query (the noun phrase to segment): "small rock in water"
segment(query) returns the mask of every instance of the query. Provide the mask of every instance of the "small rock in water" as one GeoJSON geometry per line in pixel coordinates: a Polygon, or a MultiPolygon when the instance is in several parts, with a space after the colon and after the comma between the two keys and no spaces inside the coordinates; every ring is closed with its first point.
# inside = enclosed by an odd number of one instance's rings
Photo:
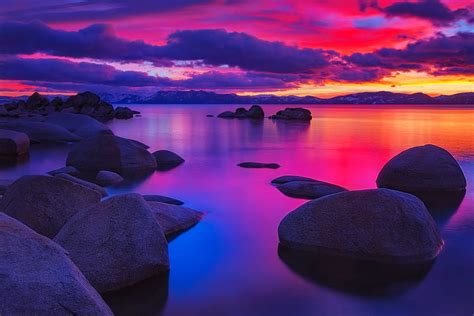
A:
{"type": "Polygon", "coordinates": [[[214,117],[214,115],[212,115],[208,114],[208,115],[205,116],[207,117],[214,117]]]}
{"type": "Polygon", "coordinates": [[[139,194],[125,194],[112,197],[90,208],[80,211],[68,221],[53,240],[68,251],[72,260],[81,270],[92,285],[101,293],[123,288],[137,283],[161,272],[169,271],[168,246],[164,233],[157,221],[146,201],[139,194]]]}
{"type": "Polygon", "coordinates": [[[230,111],[226,111],[218,115],[219,118],[240,118],[259,119],[263,119],[264,117],[264,112],[260,105],[252,105],[248,111],[244,108],[237,108],[235,112],[230,111]]]}
{"type": "Polygon", "coordinates": [[[74,176],[79,176],[80,172],[74,167],[70,166],[66,166],[58,169],[53,170],[48,172],[49,175],[54,176],[61,173],[68,174],[74,176]]]}
{"type": "Polygon", "coordinates": [[[125,179],[118,174],[114,172],[104,170],[100,170],[102,171],[99,171],[95,178],[96,182],[97,183],[102,186],[108,186],[120,184],[125,179]]]}
{"type": "Polygon", "coordinates": [[[284,110],[278,111],[276,114],[270,117],[272,119],[290,120],[303,121],[310,121],[312,118],[311,112],[309,110],[302,108],[287,108],[284,110]]]}
{"type": "Polygon", "coordinates": [[[10,130],[6,130],[0,129],[0,155],[13,156],[17,156],[27,154],[29,150],[30,141],[28,136],[24,133],[14,131],[10,130]]]}
{"type": "Polygon", "coordinates": [[[231,111],[225,111],[218,115],[218,118],[234,118],[234,113],[231,111]]]}
{"type": "Polygon", "coordinates": [[[60,178],[48,176],[23,176],[10,185],[8,187],[0,203],[0,210],[10,216],[20,221],[39,233],[50,238],[54,237],[67,220],[78,211],[89,207],[99,202],[101,197],[98,192],[77,184],[60,178]]]}
{"type": "Polygon", "coordinates": [[[74,264],[65,250],[49,239],[39,235],[18,221],[0,212],[0,276],[0,295],[1,299],[0,306],[1,313],[7,315],[112,315],[111,310],[74,264]]]}
{"type": "Polygon", "coordinates": [[[100,197],[106,197],[108,194],[106,190],[102,187],[94,183],[75,177],[69,174],[63,173],[59,173],[54,176],[65,180],[70,181],[88,188],[97,192],[102,196],[100,197]]]}
{"type": "Polygon", "coordinates": [[[116,119],[129,119],[133,118],[134,114],[134,111],[133,111],[127,107],[118,107],[114,110],[113,114],[116,119]]]}
{"type": "Polygon", "coordinates": [[[280,167],[280,165],[276,163],[266,163],[248,162],[242,162],[237,165],[243,168],[263,168],[276,169],[280,167]]]}
{"type": "Polygon", "coordinates": [[[301,181],[314,182],[318,180],[316,180],[311,178],[299,176],[286,175],[288,176],[283,176],[276,178],[271,181],[272,184],[283,184],[294,181],[301,181]]]}
{"type": "Polygon", "coordinates": [[[163,171],[172,169],[183,163],[185,160],[181,157],[175,153],[168,150],[159,150],[153,153],[154,158],[155,157],[157,165],[157,169],[163,171]]]}
{"type": "Polygon", "coordinates": [[[189,208],[158,202],[153,202],[149,201],[151,202],[147,202],[150,207],[153,214],[158,222],[162,228],[166,236],[173,235],[188,229],[198,223],[203,217],[203,213],[189,208]]]}
{"type": "Polygon", "coordinates": [[[424,146],[414,147],[406,150],[397,155],[387,162],[378,175],[377,182],[378,187],[388,188],[408,192],[415,194],[419,192],[434,192],[457,191],[464,190],[466,186],[466,179],[461,168],[455,159],[449,152],[442,148],[434,145],[429,144],[424,146]]]}
{"type": "Polygon", "coordinates": [[[284,194],[290,197],[305,199],[316,199],[328,195],[345,191],[348,190],[344,188],[330,183],[314,180],[316,181],[293,181],[278,185],[277,184],[277,189],[284,194]]]}
{"type": "Polygon", "coordinates": [[[435,222],[420,199],[410,194],[387,189],[374,189],[368,190],[342,192],[326,196],[306,203],[288,214],[281,222],[278,229],[279,238],[282,245],[288,248],[348,258],[396,264],[422,263],[433,260],[442,249],[443,243],[435,222]]]}
{"type": "Polygon", "coordinates": [[[144,197],[145,201],[154,202],[158,202],[175,205],[182,205],[185,203],[181,201],[173,198],[160,195],[143,195],[143,199],[144,197]]]}

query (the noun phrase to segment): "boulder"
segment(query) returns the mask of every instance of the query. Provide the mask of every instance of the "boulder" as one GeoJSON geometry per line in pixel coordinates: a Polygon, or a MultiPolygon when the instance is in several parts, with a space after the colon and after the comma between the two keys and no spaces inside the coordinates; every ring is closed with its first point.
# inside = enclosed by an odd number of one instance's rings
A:
{"type": "Polygon", "coordinates": [[[318,180],[316,180],[311,178],[299,176],[286,175],[288,176],[283,176],[276,178],[271,181],[272,184],[283,184],[294,181],[301,181],[314,182],[318,180]]]}
{"type": "Polygon", "coordinates": [[[265,114],[261,106],[257,105],[252,105],[246,114],[247,119],[248,118],[257,119],[263,119],[265,114]]]}
{"type": "Polygon", "coordinates": [[[156,159],[157,167],[158,170],[169,170],[174,168],[183,163],[185,160],[174,152],[166,150],[158,150],[153,153],[154,158],[156,159]]]}
{"type": "Polygon", "coordinates": [[[111,311],[101,297],[89,283],[81,272],[73,263],[64,249],[49,239],[39,235],[18,221],[0,212],[0,276],[0,297],[0,314],[7,315],[112,315],[111,311]]]}
{"type": "Polygon", "coordinates": [[[165,203],[148,201],[147,203],[150,207],[153,214],[163,230],[166,236],[170,236],[186,230],[191,227],[198,223],[203,217],[203,213],[192,209],[180,206],[165,203]]]}
{"type": "Polygon", "coordinates": [[[13,130],[19,132],[26,133],[32,142],[47,142],[60,143],[75,142],[81,140],[81,137],[75,134],[70,132],[66,129],[62,127],[57,125],[44,122],[30,121],[19,119],[21,120],[17,120],[8,122],[0,122],[0,128],[3,129],[13,130]]]}
{"type": "Polygon", "coordinates": [[[102,186],[108,186],[120,184],[125,179],[118,174],[114,172],[103,170],[102,170],[97,173],[95,180],[96,182],[97,183],[102,186]]]}
{"type": "Polygon", "coordinates": [[[63,174],[61,173],[68,174],[74,176],[79,176],[80,172],[74,167],[70,166],[66,166],[58,169],[53,170],[48,172],[49,175],[54,176],[58,174],[63,174]]]}
{"type": "Polygon", "coordinates": [[[30,142],[29,138],[26,134],[10,130],[6,130],[0,129],[0,155],[13,156],[17,156],[29,153],[29,148],[30,142]]]}
{"type": "Polygon", "coordinates": [[[114,110],[113,114],[114,118],[119,119],[129,119],[133,118],[134,114],[134,112],[130,109],[127,107],[118,107],[114,110]]]}
{"type": "Polygon", "coordinates": [[[60,178],[47,176],[23,176],[8,187],[3,197],[0,201],[0,210],[10,216],[20,221],[39,233],[50,238],[54,237],[67,220],[79,210],[86,208],[99,202],[101,197],[99,193],[95,191],[69,181],[60,178]]]}
{"type": "Polygon", "coordinates": [[[49,100],[45,97],[41,95],[37,92],[35,92],[27,99],[26,104],[28,109],[31,110],[35,110],[39,108],[46,107],[48,104],[49,106],[49,100]]]}
{"type": "Polygon", "coordinates": [[[145,149],[138,145],[134,142],[123,138],[111,135],[101,135],[85,139],[80,142],[69,152],[66,164],[75,167],[81,171],[99,172],[101,170],[106,170],[115,172],[121,175],[137,175],[147,173],[155,170],[157,166],[155,158],[145,149]]]}
{"type": "Polygon", "coordinates": [[[15,180],[9,179],[0,179],[0,195],[3,195],[6,191],[9,186],[15,182],[15,180]]]}
{"type": "Polygon", "coordinates": [[[310,121],[312,118],[311,112],[309,110],[302,108],[287,108],[284,110],[278,111],[276,114],[270,117],[272,119],[291,120],[304,121],[310,121]]]}
{"type": "Polygon", "coordinates": [[[64,103],[64,107],[67,108],[73,108],[77,110],[79,112],[83,107],[87,107],[87,106],[95,108],[99,103],[101,98],[97,95],[91,92],[84,92],[73,96],[70,96],[64,103]]]}
{"type": "Polygon", "coordinates": [[[167,243],[162,229],[151,212],[150,208],[139,194],[125,194],[112,197],[90,208],[82,210],[73,216],[63,227],[54,240],[68,251],[72,260],[79,268],[94,287],[100,292],[106,292],[126,287],[137,283],[161,272],[169,270],[168,250],[167,243]]]}
{"type": "Polygon", "coordinates": [[[54,107],[55,111],[57,111],[61,109],[63,105],[63,100],[60,98],[59,97],[55,97],[50,103],[50,105],[54,107]]]}
{"type": "Polygon", "coordinates": [[[94,183],[81,179],[69,174],[65,173],[60,173],[53,176],[78,184],[95,191],[99,193],[102,197],[106,197],[108,194],[106,190],[102,187],[94,183]]]}
{"type": "Polygon", "coordinates": [[[242,118],[259,119],[263,119],[264,117],[264,112],[260,105],[252,105],[249,110],[246,110],[246,109],[242,107],[235,110],[235,112],[229,111],[222,112],[222,113],[217,116],[220,118],[242,118]]]}
{"type": "Polygon", "coordinates": [[[407,264],[427,262],[433,260],[442,249],[443,243],[435,223],[422,201],[410,194],[387,189],[371,189],[373,190],[350,191],[330,195],[306,203],[290,213],[281,221],[278,230],[280,243],[287,248],[354,259],[388,263],[393,264],[407,264]]]}
{"type": "Polygon", "coordinates": [[[293,181],[278,185],[277,184],[277,189],[284,194],[290,197],[305,199],[316,199],[328,195],[345,191],[348,190],[344,188],[330,183],[314,180],[316,181],[293,181]]]}
{"type": "Polygon", "coordinates": [[[237,165],[243,168],[263,168],[276,169],[280,167],[280,165],[276,163],[266,163],[248,162],[242,162],[237,165]]]}
{"type": "Polygon", "coordinates": [[[464,190],[466,186],[466,179],[459,165],[453,156],[443,148],[429,144],[424,146],[414,147],[406,150],[397,155],[387,162],[380,172],[376,181],[378,186],[412,193],[420,192],[441,191],[455,191],[464,190]]]}
{"type": "Polygon", "coordinates": [[[79,136],[82,138],[86,138],[99,135],[106,134],[114,134],[107,126],[93,118],[86,115],[67,113],[57,113],[53,113],[49,115],[45,118],[45,122],[52,124],[58,125],[79,136]]]}
{"type": "Polygon", "coordinates": [[[181,201],[173,198],[160,195],[143,195],[143,198],[147,201],[154,202],[158,202],[175,205],[182,205],[185,203],[181,201]]]}
{"type": "Polygon", "coordinates": [[[221,118],[234,118],[234,113],[231,111],[226,111],[221,113],[216,117],[221,118]]]}

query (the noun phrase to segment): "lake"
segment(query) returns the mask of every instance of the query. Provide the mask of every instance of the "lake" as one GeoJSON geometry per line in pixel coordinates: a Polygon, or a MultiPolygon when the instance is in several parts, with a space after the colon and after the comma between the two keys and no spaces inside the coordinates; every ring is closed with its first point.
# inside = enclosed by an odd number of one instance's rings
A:
{"type": "MultiPolygon", "coordinates": [[[[429,106],[303,106],[312,110],[313,120],[309,123],[217,119],[206,114],[216,115],[225,110],[234,110],[239,105],[130,105],[134,109],[141,111],[143,116],[125,121],[116,120],[108,124],[117,135],[138,140],[149,145],[151,151],[162,149],[172,150],[187,160],[184,164],[170,171],[155,173],[142,181],[109,190],[111,194],[133,191],[146,194],[161,194],[184,200],[186,206],[206,212],[204,220],[195,227],[172,240],[169,245],[171,268],[168,281],[148,284],[127,302],[127,296],[120,302],[128,312],[137,314],[140,309],[168,315],[470,315],[474,312],[474,153],[474,108],[429,106]],[[277,228],[282,217],[306,201],[284,196],[269,183],[273,178],[283,175],[301,175],[337,184],[352,190],[374,188],[378,172],[390,158],[407,148],[428,143],[436,144],[449,150],[459,162],[468,180],[467,192],[458,209],[435,218],[445,242],[445,247],[426,276],[417,282],[407,285],[393,284],[384,294],[373,295],[344,291],[306,278],[291,270],[279,257],[277,228]],[[275,162],[281,165],[280,169],[245,169],[235,166],[242,161],[275,162]]],[[[63,166],[70,146],[34,146],[31,150],[29,162],[0,170],[1,178],[12,178],[27,174],[39,174],[63,166]]],[[[285,105],[263,105],[266,115],[272,114],[285,105]]]]}

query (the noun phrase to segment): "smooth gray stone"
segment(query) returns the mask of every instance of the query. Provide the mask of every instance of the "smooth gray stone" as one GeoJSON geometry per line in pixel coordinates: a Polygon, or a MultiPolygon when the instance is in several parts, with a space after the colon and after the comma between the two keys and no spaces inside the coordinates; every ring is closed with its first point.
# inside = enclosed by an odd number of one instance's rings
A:
{"type": "Polygon", "coordinates": [[[184,203],[184,202],[170,197],[159,195],[143,195],[143,198],[147,201],[154,202],[158,202],[175,205],[183,205],[184,203]]]}
{"type": "Polygon", "coordinates": [[[349,258],[397,264],[419,263],[431,261],[438,255],[442,248],[443,243],[435,222],[420,199],[410,194],[387,189],[371,189],[373,190],[350,191],[330,195],[306,203],[288,214],[281,222],[278,229],[280,243],[285,247],[327,255],[334,255],[349,258]]]}
{"type": "Polygon", "coordinates": [[[125,179],[118,174],[114,172],[104,170],[100,170],[97,174],[95,179],[96,183],[102,186],[108,186],[120,184],[125,179]]]}
{"type": "Polygon", "coordinates": [[[95,191],[99,193],[102,197],[106,197],[108,194],[106,190],[102,187],[94,183],[75,177],[69,174],[64,173],[60,173],[53,176],[56,177],[78,184],[95,191]]]}
{"type": "Polygon", "coordinates": [[[67,222],[56,236],[54,240],[68,251],[72,260],[81,270],[93,286],[101,293],[123,288],[137,283],[161,272],[169,271],[168,247],[164,232],[156,220],[148,205],[139,194],[131,193],[112,197],[90,208],[80,211],[67,222]]]}
{"type": "Polygon", "coordinates": [[[12,217],[20,221],[40,234],[50,238],[54,237],[68,219],[78,211],[89,207],[99,202],[101,197],[98,192],[78,184],[56,177],[37,175],[39,176],[24,176],[20,178],[8,187],[0,203],[0,210],[12,217]]]}
{"type": "Polygon", "coordinates": [[[157,170],[169,170],[174,168],[185,162],[185,160],[174,152],[167,150],[158,150],[153,153],[154,158],[155,157],[157,165],[157,170]]]}
{"type": "Polygon", "coordinates": [[[292,181],[283,184],[277,185],[277,189],[284,194],[290,197],[306,199],[316,199],[328,195],[345,191],[348,189],[329,183],[320,181],[292,181]]]}
{"type": "Polygon", "coordinates": [[[203,217],[203,213],[192,209],[180,206],[174,205],[158,202],[147,201],[147,203],[151,208],[153,214],[167,236],[173,235],[188,229],[198,223],[203,217]]]}
{"type": "Polygon", "coordinates": [[[17,156],[27,154],[29,151],[30,139],[25,133],[9,130],[0,129],[0,155],[13,156],[17,156]]]}
{"type": "Polygon", "coordinates": [[[1,212],[0,215],[0,282],[0,314],[7,315],[114,315],[101,297],[89,283],[79,269],[74,265],[66,251],[54,242],[36,233],[18,221],[1,212]]]}
{"type": "Polygon", "coordinates": [[[86,138],[103,134],[113,134],[113,132],[104,124],[89,116],[80,114],[64,113],[52,113],[45,118],[45,122],[52,124],[58,125],[79,136],[82,138],[86,138]]]}
{"type": "Polygon", "coordinates": [[[55,143],[59,143],[76,142],[82,139],[81,137],[77,135],[58,125],[48,123],[22,119],[17,120],[1,123],[0,124],[0,128],[3,129],[13,130],[19,132],[27,134],[31,142],[37,142],[46,143],[50,142],[55,143]]]}

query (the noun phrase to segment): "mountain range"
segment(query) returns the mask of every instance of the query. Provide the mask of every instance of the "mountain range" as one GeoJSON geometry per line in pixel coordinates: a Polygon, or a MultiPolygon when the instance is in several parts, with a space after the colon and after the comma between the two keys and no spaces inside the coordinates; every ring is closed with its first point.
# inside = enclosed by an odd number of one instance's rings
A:
{"type": "MultiPolygon", "coordinates": [[[[474,92],[470,92],[451,95],[443,95],[434,97],[421,93],[409,94],[386,92],[387,91],[358,93],[328,98],[320,98],[312,96],[282,96],[268,95],[240,96],[236,94],[220,94],[212,92],[191,90],[189,91],[159,91],[149,96],[143,96],[132,94],[115,94],[107,93],[99,94],[102,100],[116,104],[421,104],[460,105],[474,105],[474,92]]],[[[23,99],[28,97],[18,97],[12,98],[0,96],[0,103],[7,102],[12,99],[23,99]]]]}

